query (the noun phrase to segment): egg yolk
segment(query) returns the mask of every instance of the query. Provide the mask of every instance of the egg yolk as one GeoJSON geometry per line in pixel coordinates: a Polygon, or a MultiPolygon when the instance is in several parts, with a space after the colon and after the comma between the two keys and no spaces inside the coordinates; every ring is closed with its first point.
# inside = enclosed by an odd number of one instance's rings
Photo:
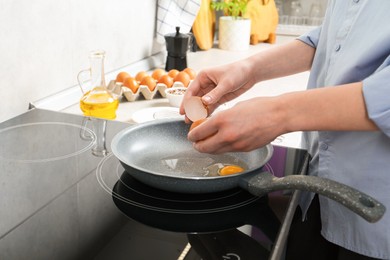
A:
{"type": "Polygon", "coordinates": [[[245,170],[241,167],[237,165],[230,165],[226,166],[222,167],[224,168],[219,169],[219,175],[223,176],[228,175],[239,173],[244,171],[245,170]]]}

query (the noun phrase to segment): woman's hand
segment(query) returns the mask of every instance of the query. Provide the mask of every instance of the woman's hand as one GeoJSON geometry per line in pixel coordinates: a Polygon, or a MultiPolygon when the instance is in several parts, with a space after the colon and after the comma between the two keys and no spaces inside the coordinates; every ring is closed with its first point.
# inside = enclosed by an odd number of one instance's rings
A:
{"type": "Polygon", "coordinates": [[[234,151],[250,151],[263,146],[271,142],[278,136],[286,131],[283,125],[283,115],[279,109],[275,98],[269,97],[255,98],[239,103],[232,108],[227,110],[221,111],[214,115],[188,133],[188,139],[194,143],[194,148],[200,152],[211,153],[215,154],[234,151]]]}
{"type": "MultiPolygon", "coordinates": [[[[188,88],[184,97],[182,105],[184,104],[189,97],[194,96],[201,96],[203,102],[209,109],[210,114],[220,105],[232,100],[248,90],[256,83],[252,80],[254,77],[250,75],[250,68],[244,61],[240,61],[234,63],[201,71],[188,88]]],[[[180,113],[185,115],[183,105],[180,108],[180,113]]]]}
{"type": "Polygon", "coordinates": [[[273,97],[262,97],[250,99],[239,103],[230,109],[219,112],[189,132],[188,139],[194,143],[194,148],[201,152],[212,153],[222,153],[230,151],[249,151],[268,144],[281,134],[297,131],[377,131],[378,127],[368,116],[362,91],[362,81],[343,85],[293,92],[273,97]]]}
{"type": "MultiPolygon", "coordinates": [[[[325,101],[316,99],[312,102],[305,102],[311,98],[299,95],[286,98],[272,97],[255,98],[238,104],[231,109],[222,111],[214,115],[193,130],[188,135],[188,139],[194,143],[194,147],[201,152],[212,153],[222,153],[230,151],[249,151],[265,145],[271,142],[278,136],[287,132],[303,130],[316,130],[316,123],[322,122],[317,118],[321,118],[313,108],[318,107],[318,103],[325,101]],[[296,120],[298,115],[304,115],[299,117],[303,120],[296,120]],[[311,115],[306,116],[309,111],[311,115]]],[[[185,115],[184,105],[191,96],[201,96],[203,103],[209,108],[209,115],[220,105],[232,100],[239,96],[252,87],[255,83],[304,71],[310,69],[315,52],[314,48],[298,40],[294,40],[283,45],[273,47],[266,51],[262,51],[243,60],[226,65],[208,69],[201,71],[188,88],[180,108],[180,113],[185,115]]],[[[185,122],[189,122],[188,117],[185,122]]]]}

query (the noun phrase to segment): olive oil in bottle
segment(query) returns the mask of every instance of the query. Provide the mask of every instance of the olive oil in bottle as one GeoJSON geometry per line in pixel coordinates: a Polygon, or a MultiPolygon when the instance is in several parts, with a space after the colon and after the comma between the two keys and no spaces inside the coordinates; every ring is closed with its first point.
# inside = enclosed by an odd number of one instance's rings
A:
{"type": "Polygon", "coordinates": [[[90,69],[84,70],[79,73],[78,79],[83,95],[80,100],[80,107],[84,115],[90,117],[94,117],[104,119],[116,119],[116,111],[118,107],[119,102],[115,95],[110,92],[106,87],[104,69],[104,63],[105,51],[92,51],[89,56],[91,65],[90,69]],[[82,85],[83,85],[82,81],[79,78],[84,72],[88,72],[90,75],[91,86],[91,90],[85,93],[84,93],[82,85]]]}
{"type": "Polygon", "coordinates": [[[96,87],[88,92],[81,98],[80,103],[80,107],[84,115],[98,118],[109,119],[116,119],[116,111],[118,107],[119,103],[118,99],[112,96],[112,94],[107,91],[105,87],[96,87]]]}

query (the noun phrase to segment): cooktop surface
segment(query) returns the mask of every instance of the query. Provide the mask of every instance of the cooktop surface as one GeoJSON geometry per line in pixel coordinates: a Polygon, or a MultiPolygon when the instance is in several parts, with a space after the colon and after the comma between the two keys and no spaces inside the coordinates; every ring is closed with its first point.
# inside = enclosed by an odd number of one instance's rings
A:
{"type": "MultiPolygon", "coordinates": [[[[246,259],[249,252],[267,257],[277,234],[290,197],[288,192],[274,192],[265,197],[259,198],[239,189],[229,190],[215,194],[192,196],[159,191],[133,179],[110,152],[111,141],[117,132],[132,125],[116,121],[97,122],[81,116],[38,109],[34,109],[0,124],[0,207],[0,259],[94,259],[130,259],[152,259],[218,259],[246,259]],[[243,212],[252,218],[240,218],[243,212]]],[[[274,153],[266,168],[277,176],[299,172],[305,151],[297,149],[274,146],[274,153]]]]}

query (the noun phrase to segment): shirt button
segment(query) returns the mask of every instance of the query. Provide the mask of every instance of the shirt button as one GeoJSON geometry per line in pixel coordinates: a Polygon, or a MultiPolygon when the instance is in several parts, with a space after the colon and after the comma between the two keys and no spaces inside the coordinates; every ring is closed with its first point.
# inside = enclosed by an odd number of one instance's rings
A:
{"type": "Polygon", "coordinates": [[[338,43],[335,47],[335,51],[337,52],[341,49],[341,45],[339,44],[338,43]]]}
{"type": "Polygon", "coordinates": [[[360,0],[352,0],[356,3],[359,3],[360,0]]]}
{"type": "Polygon", "coordinates": [[[321,143],[320,145],[320,149],[326,151],[328,149],[328,145],[325,143],[321,143]]]}

